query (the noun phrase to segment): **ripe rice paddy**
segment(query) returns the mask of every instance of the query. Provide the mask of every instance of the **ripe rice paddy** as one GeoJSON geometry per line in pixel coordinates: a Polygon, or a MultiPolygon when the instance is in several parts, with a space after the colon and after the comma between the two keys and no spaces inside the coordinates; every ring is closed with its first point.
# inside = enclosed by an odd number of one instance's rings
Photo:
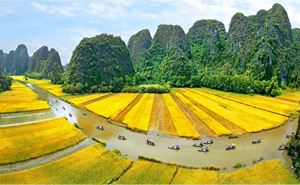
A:
{"type": "Polygon", "coordinates": [[[48,183],[55,184],[94,184],[98,183],[103,184],[107,184],[111,182],[115,179],[131,164],[131,160],[120,156],[112,152],[109,152],[102,147],[98,144],[96,144],[65,157],[50,163],[45,164],[34,168],[16,172],[4,174],[0,174],[0,184],[16,183],[17,184],[44,184],[48,183]]]}
{"type": "Polygon", "coordinates": [[[24,85],[18,82],[13,82],[13,83],[10,90],[3,92],[0,93],[0,113],[8,113],[15,112],[32,111],[46,109],[50,108],[47,103],[46,101],[40,100],[39,99],[37,94],[35,93],[30,89],[24,85]]]}
{"type": "Polygon", "coordinates": [[[37,157],[53,152],[66,148],[75,144],[85,139],[85,136],[77,129],[74,126],[67,122],[65,118],[58,118],[56,119],[44,121],[21,125],[16,126],[0,127],[0,146],[1,144],[0,153],[0,164],[5,164],[12,163],[29,159],[37,157]]]}
{"type": "Polygon", "coordinates": [[[147,94],[142,94],[138,96],[138,94],[124,93],[115,94],[101,99],[85,106],[88,109],[100,115],[125,124],[130,128],[142,131],[155,130],[159,130],[165,133],[186,137],[195,138],[199,138],[201,133],[205,133],[211,136],[217,136],[235,134],[242,134],[248,132],[257,132],[278,127],[286,122],[290,113],[300,109],[300,105],[296,103],[281,99],[261,96],[252,96],[240,95],[232,93],[227,93],[206,89],[193,89],[186,88],[182,89],[176,89],[175,93],[159,95],[147,94]],[[190,114],[194,115],[193,119],[190,114]],[[249,102],[246,100],[248,96],[249,102]]]}
{"type": "MultiPolygon", "coordinates": [[[[251,132],[257,132],[278,127],[285,123],[290,115],[300,109],[300,91],[288,90],[278,97],[274,98],[257,95],[251,96],[219,91],[205,88],[199,88],[195,89],[187,88],[175,89],[174,93],[160,95],[124,93],[112,94],[99,93],[95,94],[76,95],[72,96],[62,93],[60,85],[52,85],[49,80],[37,80],[29,79],[30,82],[58,96],[62,96],[73,104],[83,107],[97,114],[115,121],[124,123],[127,127],[138,130],[143,131],[153,130],[184,137],[199,138],[203,134],[211,136],[217,136],[234,134],[236,135],[251,132]]],[[[13,77],[17,79],[22,80],[21,77],[13,77]]]]}

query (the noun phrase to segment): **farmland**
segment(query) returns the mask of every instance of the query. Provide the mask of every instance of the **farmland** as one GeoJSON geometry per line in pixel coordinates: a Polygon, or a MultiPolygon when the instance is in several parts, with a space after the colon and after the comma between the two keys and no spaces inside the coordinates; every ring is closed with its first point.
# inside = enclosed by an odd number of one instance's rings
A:
{"type": "Polygon", "coordinates": [[[53,184],[72,184],[76,183],[83,184],[97,184],[95,183],[107,184],[120,175],[132,162],[128,159],[120,156],[112,152],[108,152],[101,146],[97,144],[84,149],[56,161],[30,169],[6,174],[0,174],[0,184],[14,183],[21,184],[19,183],[42,184],[50,183],[53,184]]]}
{"type": "Polygon", "coordinates": [[[220,173],[213,171],[209,171],[198,169],[193,169],[179,168],[172,182],[172,183],[177,184],[297,184],[295,178],[282,163],[280,160],[275,159],[264,162],[259,163],[249,168],[237,170],[233,172],[229,173],[220,173]]]}
{"type": "Polygon", "coordinates": [[[0,152],[0,164],[12,163],[29,159],[37,157],[53,152],[66,148],[75,144],[85,139],[85,136],[77,129],[69,123],[67,122],[65,118],[58,118],[56,119],[50,120],[21,125],[4,127],[0,127],[0,143],[1,147],[0,152]]]}
{"type": "MultiPolygon", "coordinates": [[[[237,135],[249,132],[257,132],[274,128],[280,126],[286,122],[291,114],[300,109],[300,92],[293,90],[288,90],[281,96],[274,98],[257,95],[243,95],[204,88],[183,88],[175,89],[169,94],[158,94],[114,93],[103,93],[76,95],[69,95],[61,92],[61,86],[51,84],[49,80],[37,80],[29,79],[28,81],[52,93],[57,95],[78,106],[83,107],[99,115],[110,119],[116,122],[120,122],[129,128],[140,131],[146,132],[149,130],[160,131],[167,134],[176,135],[183,137],[198,138],[202,135],[216,136],[229,135],[233,134],[237,135]]],[[[20,77],[13,77],[21,80],[20,77]]]]}
{"type": "Polygon", "coordinates": [[[187,89],[176,89],[174,93],[160,95],[146,94],[142,94],[138,96],[138,94],[125,93],[113,94],[111,96],[105,97],[99,100],[91,101],[93,102],[84,106],[88,109],[100,115],[111,119],[115,121],[124,123],[127,127],[141,131],[154,130],[159,130],[165,133],[186,137],[195,138],[199,138],[201,132],[213,136],[217,136],[235,134],[243,134],[247,132],[257,132],[277,127],[285,123],[288,119],[290,114],[300,108],[299,104],[281,99],[260,96],[241,96],[237,94],[229,93],[224,93],[220,95],[222,92],[206,89],[187,89]],[[249,102],[247,101],[247,97],[249,98],[249,102]],[[190,114],[194,114],[194,118],[190,114]]]}
{"type": "Polygon", "coordinates": [[[62,91],[61,85],[53,84],[52,85],[51,80],[41,79],[43,80],[29,79],[25,80],[24,76],[12,76],[13,79],[22,81],[31,83],[51,93],[57,96],[65,96],[69,95],[63,92],[62,91]]]}
{"type": "Polygon", "coordinates": [[[159,183],[164,184],[168,184],[171,180],[176,170],[176,166],[170,166],[154,162],[150,162],[145,160],[137,160],[133,165],[116,183],[117,184],[157,184],[159,183]]]}
{"type": "Polygon", "coordinates": [[[11,90],[0,93],[0,113],[8,113],[15,112],[32,111],[46,109],[50,108],[48,105],[46,101],[40,100],[38,99],[38,95],[36,94],[30,89],[24,85],[18,82],[13,82],[11,89],[11,90]]]}

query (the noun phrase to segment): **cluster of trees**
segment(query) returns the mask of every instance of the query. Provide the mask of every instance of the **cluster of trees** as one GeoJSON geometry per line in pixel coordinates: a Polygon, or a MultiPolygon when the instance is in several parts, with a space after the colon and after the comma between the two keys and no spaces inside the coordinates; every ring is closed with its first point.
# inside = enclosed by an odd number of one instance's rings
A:
{"type": "Polygon", "coordinates": [[[233,75],[233,76],[221,74],[213,74],[203,73],[203,74],[191,77],[191,86],[194,87],[209,87],[211,88],[220,90],[225,91],[235,92],[245,94],[261,94],[271,96],[275,96],[280,95],[281,91],[281,89],[278,84],[278,80],[275,76],[270,80],[254,80],[248,76],[242,75],[233,75]]]}
{"type": "Polygon", "coordinates": [[[101,92],[118,92],[139,93],[166,93],[170,92],[170,86],[168,85],[161,85],[157,84],[153,85],[138,85],[134,83],[133,79],[128,76],[124,77],[126,78],[119,77],[121,78],[115,78],[111,81],[110,85],[106,85],[105,83],[98,85],[89,86],[86,82],[84,85],[79,82],[75,84],[63,84],[62,86],[63,92],[74,94],[101,92]]]}
{"type": "Polygon", "coordinates": [[[7,90],[9,90],[12,84],[12,78],[4,75],[0,73],[0,92],[7,90]]]}
{"type": "Polygon", "coordinates": [[[298,122],[298,130],[296,134],[290,141],[287,146],[288,150],[288,154],[292,157],[293,161],[293,163],[294,171],[297,177],[298,178],[300,179],[300,147],[300,119],[298,122]]]}

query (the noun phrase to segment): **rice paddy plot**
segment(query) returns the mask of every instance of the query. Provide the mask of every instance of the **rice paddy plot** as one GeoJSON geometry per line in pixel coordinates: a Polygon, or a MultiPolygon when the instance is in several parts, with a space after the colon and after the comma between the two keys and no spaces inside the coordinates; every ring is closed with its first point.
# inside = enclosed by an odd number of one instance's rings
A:
{"type": "Polygon", "coordinates": [[[86,105],[85,107],[89,110],[99,115],[103,116],[107,118],[112,118],[119,114],[130,102],[134,100],[135,97],[139,95],[138,94],[130,93],[121,93],[119,94],[113,94],[113,95],[106,98],[90,104],[86,105]]]}
{"type": "Polygon", "coordinates": [[[267,111],[255,108],[255,107],[250,106],[243,104],[230,100],[220,97],[204,92],[200,90],[194,90],[190,89],[187,91],[191,91],[197,93],[202,96],[214,101],[230,110],[235,110],[242,113],[246,114],[250,117],[252,117],[251,121],[255,122],[266,123],[271,123],[276,127],[282,125],[285,121],[289,120],[287,116],[280,115],[267,111]]]}
{"type": "Polygon", "coordinates": [[[47,103],[47,102],[43,100],[39,100],[39,96],[30,89],[24,85],[18,82],[13,82],[12,87],[11,85],[11,90],[5,91],[0,93],[0,113],[8,113],[15,112],[32,111],[41,110],[50,108],[47,103]]]}
{"type": "Polygon", "coordinates": [[[300,99],[296,102],[287,101],[281,97],[285,97],[288,98],[293,96],[292,94],[296,94],[298,91],[295,92],[291,94],[291,93],[284,93],[283,95],[273,98],[274,97],[269,97],[258,95],[252,95],[254,96],[248,95],[239,94],[228,92],[218,91],[213,89],[201,88],[202,89],[197,89],[197,90],[216,95],[231,100],[256,108],[268,111],[275,113],[284,115],[288,116],[296,110],[300,109],[299,101],[300,99]]]}
{"type": "Polygon", "coordinates": [[[233,133],[225,127],[219,122],[202,110],[179,93],[176,93],[176,96],[189,107],[190,107],[195,114],[216,134],[219,135],[228,135],[233,133]]]}
{"type": "Polygon", "coordinates": [[[85,103],[90,101],[104,96],[108,94],[106,93],[98,93],[94,94],[91,94],[79,95],[67,97],[66,99],[70,102],[76,105],[81,105],[79,104],[85,103]]]}
{"type": "Polygon", "coordinates": [[[269,123],[265,123],[260,121],[258,122],[253,122],[252,117],[244,113],[234,110],[229,109],[221,105],[216,102],[209,99],[196,93],[191,92],[185,89],[184,88],[183,93],[183,94],[192,99],[196,102],[207,108],[211,110],[217,114],[227,119],[239,127],[247,131],[248,132],[256,132],[275,127],[272,125],[274,124],[269,123]]]}
{"type": "Polygon", "coordinates": [[[4,174],[0,174],[0,184],[60,184],[107,184],[112,182],[118,177],[126,170],[131,163],[131,160],[128,159],[112,152],[109,152],[102,147],[98,144],[96,144],[65,157],[47,164],[42,165],[34,168],[16,172],[4,174]]]}
{"type": "Polygon", "coordinates": [[[128,127],[142,131],[148,131],[150,120],[153,102],[154,98],[154,94],[144,94],[143,96],[137,103],[125,116],[123,122],[127,124],[129,126],[128,127]]]}
{"type": "Polygon", "coordinates": [[[200,135],[196,130],[189,120],[183,112],[178,106],[170,94],[164,94],[163,96],[169,110],[175,127],[179,136],[186,137],[199,138],[200,136],[200,135]]]}
{"type": "Polygon", "coordinates": [[[174,184],[297,184],[297,181],[293,175],[283,164],[279,159],[269,160],[270,161],[261,162],[249,168],[241,169],[234,171],[231,173],[221,173],[214,171],[210,171],[199,169],[193,169],[179,168],[172,182],[174,184]]]}
{"type": "Polygon", "coordinates": [[[175,166],[171,166],[154,162],[152,162],[144,160],[137,160],[133,165],[116,183],[117,184],[169,184],[174,174],[175,174],[176,168],[175,166]]]}
{"type": "Polygon", "coordinates": [[[67,122],[65,118],[58,118],[56,119],[15,126],[0,127],[0,146],[1,144],[0,153],[0,164],[5,164],[12,163],[29,159],[37,157],[66,148],[75,144],[85,139],[85,136],[77,129],[71,124],[67,122]]]}

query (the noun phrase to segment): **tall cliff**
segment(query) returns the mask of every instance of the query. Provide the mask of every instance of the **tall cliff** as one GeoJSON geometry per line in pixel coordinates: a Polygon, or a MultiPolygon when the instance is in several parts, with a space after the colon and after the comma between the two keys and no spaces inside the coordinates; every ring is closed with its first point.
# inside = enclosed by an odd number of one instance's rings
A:
{"type": "Polygon", "coordinates": [[[65,76],[65,83],[71,84],[75,84],[80,83],[89,87],[101,85],[102,86],[108,86],[117,81],[121,78],[125,78],[125,76],[132,76],[134,73],[133,67],[130,58],[129,52],[125,44],[120,37],[115,37],[111,35],[103,34],[90,38],[84,38],[79,44],[74,51],[70,62],[67,69],[65,76]]]}
{"type": "Polygon", "coordinates": [[[3,65],[3,72],[10,75],[19,75],[23,74],[27,71],[29,59],[27,48],[24,44],[20,44],[15,50],[10,51],[8,55],[5,55],[4,61],[2,67],[3,65]]]}
{"type": "Polygon", "coordinates": [[[148,29],[144,29],[131,36],[128,42],[128,48],[134,68],[138,68],[136,67],[140,64],[138,63],[141,62],[143,54],[147,51],[146,50],[150,48],[152,42],[152,38],[148,29]]]}

